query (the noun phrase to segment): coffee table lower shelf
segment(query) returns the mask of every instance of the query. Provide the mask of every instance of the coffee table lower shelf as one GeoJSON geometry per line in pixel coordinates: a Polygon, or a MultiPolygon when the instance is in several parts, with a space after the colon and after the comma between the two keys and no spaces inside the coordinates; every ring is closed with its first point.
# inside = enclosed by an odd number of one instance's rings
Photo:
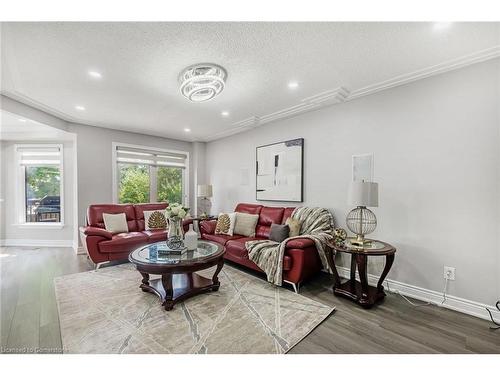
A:
{"type": "Polygon", "coordinates": [[[188,298],[202,293],[219,290],[220,282],[209,279],[199,275],[193,272],[194,273],[172,274],[163,274],[160,279],[149,280],[149,274],[142,273],[143,279],[142,283],[139,288],[145,292],[152,293],[158,296],[162,305],[167,311],[172,310],[175,304],[188,298]]]}

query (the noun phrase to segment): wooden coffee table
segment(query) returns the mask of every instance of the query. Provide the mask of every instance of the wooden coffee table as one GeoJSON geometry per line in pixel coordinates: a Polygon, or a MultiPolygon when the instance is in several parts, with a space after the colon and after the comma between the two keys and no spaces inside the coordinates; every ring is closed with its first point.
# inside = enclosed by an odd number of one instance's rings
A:
{"type": "Polygon", "coordinates": [[[158,256],[158,250],[166,247],[165,240],[137,249],[129,255],[129,261],[134,264],[142,276],[141,290],[157,295],[167,311],[172,309],[176,303],[201,293],[218,290],[220,285],[218,275],[224,264],[223,256],[225,252],[224,248],[217,243],[205,241],[198,241],[198,248],[181,255],[158,256]],[[211,279],[205,278],[195,272],[217,266],[215,273],[211,279]],[[161,275],[161,278],[150,280],[150,274],[161,275]]]}
{"type": "Polygon", "coordinates": [[[331,269],[332,269],[335,280],[333,291],[335,295],[351,299],[360,305],[365,308],[370,308],[378,301],[382,300],[385,296],[383,282],[390,270],[394,260],[396,249],[391,245],[382,241],[372,240],[372,242],[363,246],[352,245],[349,241],[348,237],[344,245],[329,244],[330,247],[337,252],[347,253],[351,255],[350,279],[344,282],[342,282],[336,268],[334,251],[328,251],[327,258],[331,269]],[[368,284],[367,269],[367,260],[369,256],[385,256],[386,260],[385,265],[376,287],[372,286],[368,284]],[[356,281],[356,268],[357,268],[360,281],[356,281]]]}

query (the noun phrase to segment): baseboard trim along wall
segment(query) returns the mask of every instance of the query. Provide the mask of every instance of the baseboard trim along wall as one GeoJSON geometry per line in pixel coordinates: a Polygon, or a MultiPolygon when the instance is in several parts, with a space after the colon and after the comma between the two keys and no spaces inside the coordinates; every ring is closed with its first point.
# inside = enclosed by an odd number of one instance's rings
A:
{"type": "MultiPolygon", "coordinates": [[[[490,320],[490,316],[486,310],[487,307],[492,311],[492,315],[496,320],[500,320],[500,313],[496,307],[450,295],[446,295],[446,300],[442,305],[443,297],[442,292],[435,291],[407,284],[387,278],[384,282],[384,287],[386,291],[397,292],[405,296],[413,298],[426,302],[430,302],[443,307],[486,320],[490,320]]],[[[350,272],[349,268],[343,267],[337,267],[338,272],[341,277],[346,279],[350,279],[350,272]]],[[[369,284],[374,286],[378,283],[379,276],[368,273],[368,280],[369,284]]]]}
{"type": "Polygon", "coordinates": [[[74,240],[43,240],[21,239],[4,239],[0,241],[0,245],[3,246],[38,247],[65,247],[74,248],[74,240]]]}

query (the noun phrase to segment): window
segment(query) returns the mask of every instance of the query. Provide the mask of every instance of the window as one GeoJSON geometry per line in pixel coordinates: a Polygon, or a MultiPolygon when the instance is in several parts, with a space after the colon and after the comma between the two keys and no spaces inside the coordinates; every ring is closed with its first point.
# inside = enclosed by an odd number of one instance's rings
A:
{"type": "Polygon", "coordinates": [[[113,144],[113,149],[115,160],[114,172],[116,180],[116,188],[114,192],[115,201],[119,203],[132,203],[165,202],[187,204],[187,177],[188,153],[170,151],[118,144],[113,144]]]}
{"type": "Polygon", "coordinates": [[[16,151],[19,168],[19,204],[20,208],[19,213],[19,221],[22,225],[26,223],[33,224],[63,223],[62,199],[63,181],[62,145],[51,145],[37,144],[35,145],[16,145],[16,151]]]}

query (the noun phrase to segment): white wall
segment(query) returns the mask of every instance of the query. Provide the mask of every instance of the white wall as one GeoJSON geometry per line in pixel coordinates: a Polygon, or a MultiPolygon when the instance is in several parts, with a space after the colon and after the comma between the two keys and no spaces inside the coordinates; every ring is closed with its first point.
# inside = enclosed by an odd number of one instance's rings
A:
{"type": "Polygon", "coordinates": [[[52,141],[46,141],[42,143],[63,143],[63,170],[64,226],[61,228],[37,228],[31,225],[27,226],[19,225],[18,220],[18,202],[16,201],[19,197],[18,174],[18,166],[16,163],[16,156],[15,145],[23,143],[41,143],[34,141],[1,141],[1,182],[2,187],[0,195],[4,201],[1,206],[2,210],[1,216],[0,235],[2,242],[14,244],[20,243],[29,244],[52,242],[54,244],[70,247],[74,245],[76,227],[75,218],[75,212],[76,208],[74,204],[75,194],[75,180],[74,176],[76,165],[74,149],[75,145],[73,141],[63,141],[55,139],[52,141]]]}
{"type": "MultiPolygon", "coordinates": [[[[352,208],[347,205],[347,189],[351,176],[351,155],[361,153],[375,153],[375,180],[379,183],[380,207],[374,209],[380,225],[372,236],[397,246],[396,261],[388,278],[439,292],[443,287],[443,265],[456,267],[456,281],[450,283],[448,291],[453,295],[490,305],[500,297],[500,265],[499,211],[500,205],[500,134],[499,106],[500,62],[496,59],[338,105],[285,120],[207,144],[206,155],[206,173],[214,188],[213,213],[230,210],[239,202],[255,202],[255,146],[301,137],[305,139],[305,205],[326,207],[332,210],[339,226],[345,227],[345,215],[352,208]]],[[[371,263],[369,272],[380,272],[381,262],[371,263]]]]}
{"type": "MultiPolygon", "coordinates": [[[[85,125],[69,123],[67,127],[67,131],[77,134],[78,176],[78,204],[79,208],[78,219],[79,225],[84,225],[86,210],[90,204],[105,203],[112,203],[113,180],[112,175],[112,142],[118,142],[144,146],[192,152],[192,143],[164,138],[85,125]]],[[[193,202],[193,190],[192,186],[193,176],[193,165],[190,157],[189,190],[190,202],[193,202]]]]}

